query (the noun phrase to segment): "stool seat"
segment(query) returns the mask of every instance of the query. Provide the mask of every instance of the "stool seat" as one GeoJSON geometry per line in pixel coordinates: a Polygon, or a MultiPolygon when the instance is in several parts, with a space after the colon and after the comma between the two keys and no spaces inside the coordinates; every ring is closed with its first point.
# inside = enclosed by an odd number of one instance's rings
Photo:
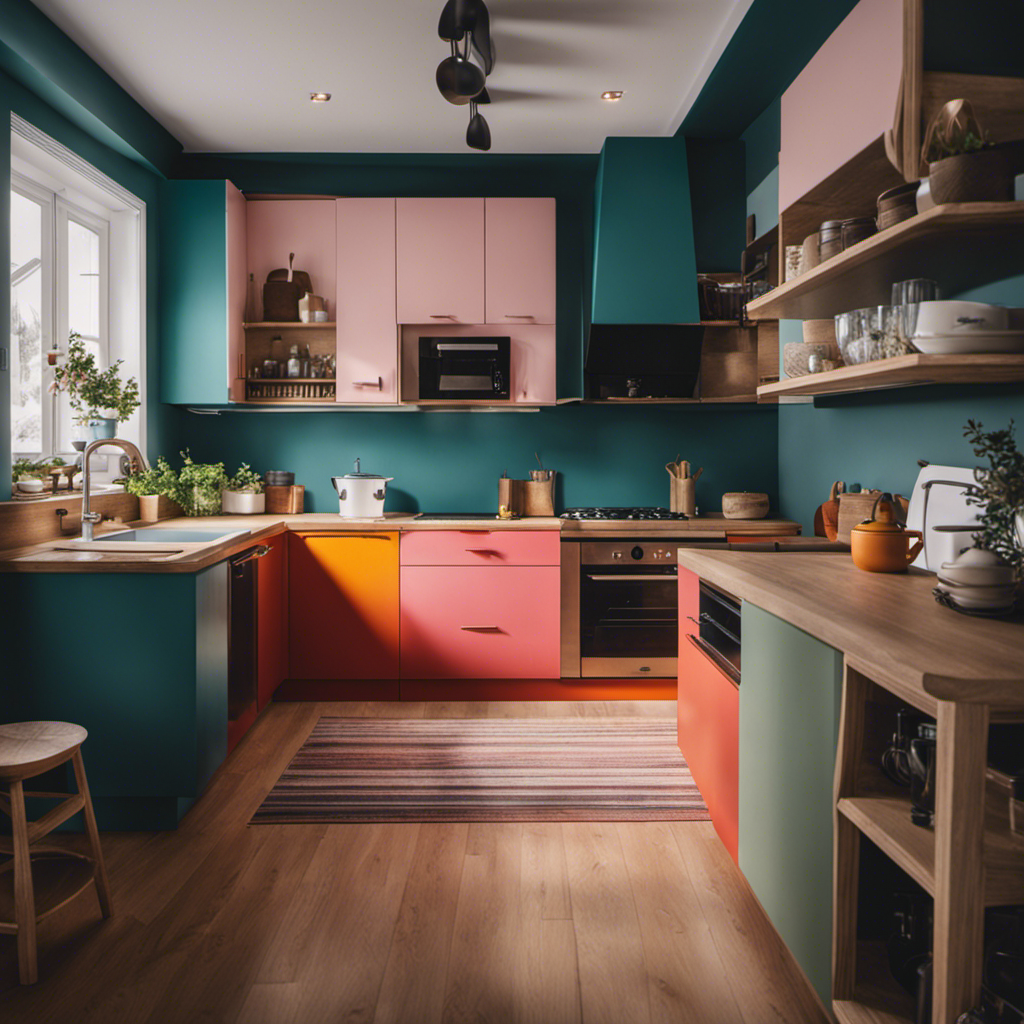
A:
{"type": "Polygon", "coordinates": [[[12,841],[0,840],[0,852],[11,858],[0,866],[0,880],[4,885],[2,904],[12,903],[14,912],[0,914],[0,933],[17,935],[20,979],[23,985],[37,981],[36,924],[94,883],[103,918],[112,915],[110,893],[80,748],[88,734],[86,728],[67,722],[39,721],[0,724],[0,811],[12,819],[12,841]],[[33,852],[32,845],[79,812],[83,812],[92,855],[91,859],[69,852],[64,857],[77,863],[67,864],[54,859],[55,850],[33,852]],[[77,788],[77,793],[26,792],[22,782],[71,761],[77,788]],[[37,820],[29,821],[26,815],[25,796],[61,801],[37,820]],[[46,876],[58,884],[36,904],[35,881],[43,882],[46,876]],[[5,888],[12,885],[9,901],[5,888]]]}
{"type": "Polygon", "coordinates": [[[88,736],[87,730],[77,724],[49,721],[0,724],[0,779],[9,780],[30,778],[66,761],[88,736]]]}

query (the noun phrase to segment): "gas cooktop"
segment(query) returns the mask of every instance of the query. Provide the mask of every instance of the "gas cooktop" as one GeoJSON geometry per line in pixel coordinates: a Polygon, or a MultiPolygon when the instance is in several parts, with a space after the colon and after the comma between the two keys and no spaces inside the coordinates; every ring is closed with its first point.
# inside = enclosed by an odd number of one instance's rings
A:
{"type": "Polygon", "coordinates": [[[684,513],[671,511],[662,507],[586,507],[584,508],[569,508],[562,514],[561,518],[581,521],[608,520],[614,521],[623,520],[685,520],[689,517],[684,513]]]}

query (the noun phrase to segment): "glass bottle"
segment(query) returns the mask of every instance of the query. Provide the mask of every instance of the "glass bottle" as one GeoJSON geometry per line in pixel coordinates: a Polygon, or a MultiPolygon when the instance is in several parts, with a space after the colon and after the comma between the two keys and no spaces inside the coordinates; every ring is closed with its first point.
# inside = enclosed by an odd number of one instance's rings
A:
{"type": "Polygon", "coordinates": [[[301,361],[299,357],[299,350],[298,345],[292,345],[290,349],[290,355],[287,364],[287,377],[292,378],[299,378],[301,375],[301,361]]]}

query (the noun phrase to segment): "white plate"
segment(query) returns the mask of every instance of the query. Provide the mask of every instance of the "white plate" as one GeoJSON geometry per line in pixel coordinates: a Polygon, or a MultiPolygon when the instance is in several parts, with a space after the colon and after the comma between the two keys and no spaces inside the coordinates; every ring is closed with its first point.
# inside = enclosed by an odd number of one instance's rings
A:
{"type": "Polygon", "coordinates": [[[923,353],[936,355],[978,353],[1011,353],[1024,351],[1024,331],[1016,330],[1005,330],[988,332],[975,332],[953,335],[915,335],[911,340],[914,346],[923,353]]]}

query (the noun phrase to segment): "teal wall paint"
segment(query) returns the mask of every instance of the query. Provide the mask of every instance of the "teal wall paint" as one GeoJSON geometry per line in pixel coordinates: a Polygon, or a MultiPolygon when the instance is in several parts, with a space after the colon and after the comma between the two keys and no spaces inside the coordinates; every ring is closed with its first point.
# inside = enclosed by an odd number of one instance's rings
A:
{"type": "Polygon", "coordinates": [[[747,601],[742,606],[743,663],[739,728],[739,865],[771,920],[826,1005],[831,1005],[831,930],[833,769],[841,701],[843,654],[747,601]]]}
{"type": "Polygon", "coordinates": [[[169,403],[224,404],[228,399],[226,347],[227,332],[226,229],[226,189],[224,181],[161,181],[159,195],[163,227],[160,240],[160,315],[161,399],[169,403]]]}
{"type": "Polygon", "coordinates": [[[699,272],[738,272],[745,241],[745,193],[744,144],[738,140],[696,139],[687,138],[687,157],[696,267],[699,272]]]}
{"type": "Polygon", "coordinates": [[[696,272],[686,139],[678,136],[673,138],[607,138],[601,153],[602,169],[601,187],[596,194],[596,208],[593,292],[591,310],[592,322],[606,324],[656,324],[696,322],[699,318],[696,287],[696,272]]]}
{"type": "MultiPolygon", "coordinates": [[[[157,319],[159,292],[158,282],[160,217],[157,199],[159,178],[136,162],[111,149],[68,120],[28,89],[0,70],[0,116],[8,123],[11,110],[63,144],[145,202],[147,219],[146,268],[147,397],[149,402],[147,418],[147,443],[149,456],[173,446],[178,412],[159,403],[159,333],[157,319]]],[[[9,133],[3,130],[0,145],[0,187],[3,215],[0,225],[0,258],[9,266],[10,181],[9,133]]],[[[0,499],[10,496],[10,388],[9,377],[0,390],[0,499]]],[[[9,287],[0,288],[0,316],[9,324],[9,287]]]]}
{"type": "Polygon", "coordinates": [[[767,107],[746,129],[741,136],[745,149],[746,178],[748,190],[764,179],[769,172],[777,167],[780,148],[780,128],[781,96],[777,96],[767,107]]]}
{"type": "Polygon", "coordinates": [[[746,215],[755,217],[755,230],[758,238],[777,224],[779,220],[778,201],[778,189],[779,179],[777,166],[768,173],[765,179],[753,188],[746,198],[746,215]]]}
{"type": "Polygon", "coordinates": [[[350,471],[354,459],[360,456],[364,470],[395,477],[388,489],[386,510],[479,512],[497,509],[497,480],[503,471],[522,479],[535,464],[534,452],[560,473],[557,497],[560,507],[579,505],[668,505],[668,478],[663,465],[678,454],[705,470],[697,486],[697,504],[706,511],[719,511],[721,494],[730,490],[768,491],[775,507],[776,453],[774,408],[609,407],[568,405],[532,413],[225,413],[218,416],[183,414],[183,438],[197,460],[226,460],[231,470],[244,460],[259,470],[290,469],[307,489],[307,511],[336,512],[338,504],[329,477],[350,471]]]}
{"type": "Polygon", "coordinates": [[[113,151],[139,162],[152,171],[167,173],[182,147],[179,142],[28,0],[5,0],[0,7],[0,68],[16,79],[69,121],[113,151]]]}

